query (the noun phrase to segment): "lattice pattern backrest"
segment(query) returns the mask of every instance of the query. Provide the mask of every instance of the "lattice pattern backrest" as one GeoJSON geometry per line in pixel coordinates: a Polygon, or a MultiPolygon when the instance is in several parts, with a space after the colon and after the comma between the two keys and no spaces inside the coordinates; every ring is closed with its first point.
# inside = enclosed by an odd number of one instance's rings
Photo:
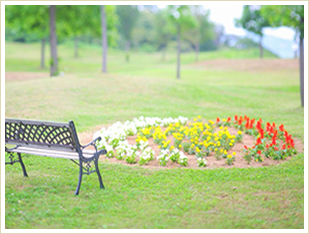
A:
{"type": "Polygon", "coordinates": [[[25,145],[35,145],[39,147],[49,147],[73,150],[75,149],[75,142],[73,138],[73,133],[68,123],[60,123],[44,122],[24,120],[6,119],[5,126],[5,137],[6,143],[10,144],[25,145]]]}

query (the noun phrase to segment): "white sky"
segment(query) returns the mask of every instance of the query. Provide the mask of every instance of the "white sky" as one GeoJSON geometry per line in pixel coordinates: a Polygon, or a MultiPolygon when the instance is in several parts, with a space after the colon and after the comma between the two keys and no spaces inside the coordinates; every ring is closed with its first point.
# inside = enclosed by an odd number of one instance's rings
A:
{"type": "MultiPolygon", "coordinates": [[[[206,2],[208,3],[200,2],[181,2],[182,4],[193,5],[203,5],[205,9],[210,9],[210,20],[216,23],[224,25],[226,35],[227,34],[242,35],[246,35],[247,31],[241,28],[236,28],[234,25],[234,18],[240,18],[242,14],[243,4],[236,4],[232,2],[218,2],[206,2]]],[[[291,29],[286,27],[282,27],[278,28],[264,28],[264,35],[270,35],[290,40],[294,39],[295,32],[291,29]]],[[[166,6],[166,5],[161,4],[156,6],[160,7],[158,8],[162,8],[166,6]]],[[[169,1],[170,5],[175,4],[169,1]]],[[[251,5],[250,2],[247,2],[247,5],[251,5]]]]}
{"type": "MultiPolygon", "coordinates": [[[[247,34],[245,30],[241,28],[236,28],[234,25],[234,19],[236,18],[240,18],[242,14],[243,5],[229,5],[225,6],[221,5],[210,5],[203,4],[204,8],[210,10],[210,18],[213,22],[221,24],[225,27],[225,33],[230,34],[243,35],[247,34]]],[[[291,29],[286,27],[281,27],[279,28],[265,28],[264,30],[264,34],[268,35],[272,35],[278,37],[290,40],[293,40],[295,34],[294,30],[291,29]]]]}

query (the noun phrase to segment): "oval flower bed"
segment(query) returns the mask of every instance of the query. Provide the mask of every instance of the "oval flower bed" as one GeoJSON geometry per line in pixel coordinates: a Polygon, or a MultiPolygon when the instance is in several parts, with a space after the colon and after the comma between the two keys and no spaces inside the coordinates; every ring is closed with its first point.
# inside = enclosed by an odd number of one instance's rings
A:
{"type": "Polygon", "coordinates": [[[199,116],[191,121],[184,117],[173,118],[141,117],[132,121],[127,121],[123,123],[117,122],[107,128],[103,128],[99,131],[95,133],[94,138],[101,136],[102,140],[96,143],[98,148],[107,150],[106,157],[113,161],[117,161],[148,166],[152,166],[173,167],[177,166],[186,167],[208,167],[212,168],[216,167],[233,165],[238,167],[253,166],[264,166],[273,164],[277,164],[279,160],[283,160],[297,153],[294,141],[290,134],[287,132],[282,124],[278,126],[274,123],[264,123],[261,119],[257,120],[244,116],[238,116],[236,115],[232,118],[220,119],[205,121],[199,116]]]}

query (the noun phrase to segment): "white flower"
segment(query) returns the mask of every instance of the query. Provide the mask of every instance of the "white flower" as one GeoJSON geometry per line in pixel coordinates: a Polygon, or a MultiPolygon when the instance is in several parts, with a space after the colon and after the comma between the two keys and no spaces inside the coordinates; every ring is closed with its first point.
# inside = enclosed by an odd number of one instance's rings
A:
{"type": "Polygon", "coordinates": [[[108,152],[113,150],[113,147],[109,145],[105,145],[105,148],[107,152],[108,152]]]}

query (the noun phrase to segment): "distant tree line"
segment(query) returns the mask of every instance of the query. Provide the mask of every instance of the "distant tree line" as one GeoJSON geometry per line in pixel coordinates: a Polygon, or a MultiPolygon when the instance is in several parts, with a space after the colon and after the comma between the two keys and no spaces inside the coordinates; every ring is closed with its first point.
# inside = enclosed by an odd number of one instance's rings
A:
{"type": "MultiPolygon", "coordinates": [[[[176,77],[180,78],[181,53],[187,49],[194,50],[196,54],[196,61],[198,61],[200,51],[216,50],[222,44],[228,44],[227,40],[232,39],[225,36],[223,26],[211,22],[209,18],[210,12],[201,6],[195,5],[171,5],[161,9],[154,5],[143,5],[135,6],[127,5],[107,6],[87,5],[59,5],[55,6],[41,5],[5,5],[5,20],[6,40],[10,40],[24,42],[41,41],[41,67],[45,68],[45,50],[46,42],[49,42],[52,57],[49,61],[51,77],[58,74],[58,68],[57,45],[66,39],[73,39],[75,44],[74,49],[74,56],[79,57],[78,46],[80,41],[99,42],[102,46],[102,72],[107,72],[107,46],[126,50],[125,61],[130,62],[130,48],[138,48],[148,52],[155,51],[162,51],[162,61],[166,57],[165,52],[169,44],[176,46],[177,60],[176,77]]],[[[304,27],[304,5],[266,5],[264,6],[244,6],[243,12],[240,19],[235,19],[235,25],[255,34],[261,38],[258,43],[261,59],[263,55],[263,29],[267,27],[275,27],[286,26],[295,29],[299,39],[300,61],[300,84],[302,107],[304,103],[304,55],[303,51],[304,27]]],[[[256,46],[256,44],[248,39],[242,39],[237,42],[237,47],[256,46]]]]}

